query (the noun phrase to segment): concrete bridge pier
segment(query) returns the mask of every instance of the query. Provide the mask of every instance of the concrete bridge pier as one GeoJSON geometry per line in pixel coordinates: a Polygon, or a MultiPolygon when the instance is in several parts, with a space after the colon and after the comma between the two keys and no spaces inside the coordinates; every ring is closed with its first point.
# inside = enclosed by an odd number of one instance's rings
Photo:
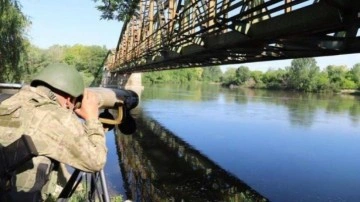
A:
{"type": "Polygon", "coordinates": [[[141,93],[144,88],[142,84],[141,75],[141,73],[120,74],[116,72],[113,72],[109,71],[105,66],[103,73],[102,80],[100,85],[101,87],[116,88],[131,90],[135,92],[139,95],[139,99],[141,97],[141,93]]]}

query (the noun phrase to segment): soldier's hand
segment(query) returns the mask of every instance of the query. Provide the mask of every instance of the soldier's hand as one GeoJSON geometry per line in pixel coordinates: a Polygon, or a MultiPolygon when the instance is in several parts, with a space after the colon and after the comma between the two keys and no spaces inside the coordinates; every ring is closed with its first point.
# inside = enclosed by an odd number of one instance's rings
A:
{"type": "Polygon", "coordinates": [[[99,110],[98,108],[98,104],[99,102],[97,96],[92,92],[91,92],[86,89],[84,91],[83,98],[81,103],[81,107],[79,109],[75,109],[75,113],[81,117],[86,120],[93,119],[97,119],[98,117],[99,110]]]}

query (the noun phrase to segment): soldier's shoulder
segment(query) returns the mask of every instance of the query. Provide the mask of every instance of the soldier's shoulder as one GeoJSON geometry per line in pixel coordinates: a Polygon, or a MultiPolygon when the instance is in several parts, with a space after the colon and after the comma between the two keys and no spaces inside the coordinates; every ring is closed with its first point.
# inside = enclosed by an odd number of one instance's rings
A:
{"type": "Polygon", "coordinates": [[[73,120],[78,119],[78,118],[72,110],[64,108],[59,105],[53,104],[48,104],[37,107],[37,108],[48,116],[50,116],[61,122],[62,121],[71,119],[73,120]]]}
{"type": "Polygon", "coordinates": [[[27,104],[29,100],[35,100],[39,97],[41,97],[34,91],[33,87],[27,86],[25,86],[22,88],[16,93],[11,96],[7,99],[0,103],[3,105],[13,104],[18,103],[22,103],[20,104],[25,105],[27,104]]]}

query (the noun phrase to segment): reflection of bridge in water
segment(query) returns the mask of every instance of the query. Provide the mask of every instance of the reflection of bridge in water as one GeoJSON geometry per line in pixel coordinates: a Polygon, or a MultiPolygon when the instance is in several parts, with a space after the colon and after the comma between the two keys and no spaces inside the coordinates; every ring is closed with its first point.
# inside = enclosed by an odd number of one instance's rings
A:
{"type": "Polygon", "coordinates": [[[140,112],[136,118],[137,124],[137,132],[129,137],[121,134],[117,136],[117,143],[118,151],[128,197],[136,201],[266,201],[268,200],[237,178],[223,169],[162,126],[157,122],[148,117],[144,113],[140,112]]]}

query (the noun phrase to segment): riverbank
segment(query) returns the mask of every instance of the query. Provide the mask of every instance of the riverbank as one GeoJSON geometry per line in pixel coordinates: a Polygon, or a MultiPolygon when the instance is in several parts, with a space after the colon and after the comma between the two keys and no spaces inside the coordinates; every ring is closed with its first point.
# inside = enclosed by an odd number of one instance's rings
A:
{"type": "MultiPolygon", "coordinates": [[[[236,85],[232,84],[228,85],[221,84],[222,87],[232,89],[242,88],[245,89],[255,89],[272,90],[290,91],[298,91],[294,89],[282,88],[276,89],[278,88],[257,88],[249,87],[245,85],[236,85]]],[[[349,95],[360,96],[360,90],[354,89],[343,89],[337,92],[333,91],[326,91],[324,92],[331,93],[342,94],[349,95]]],[[[322,91],[320,92],[311,92],[314,93],[325,93],[322,91]]],[[[301,92],[300,90],[299,92],[301,92]]]]}
{"type": "Polygon", "coordinates": [[[342,94],[346,94],[359,96],[360,94],[360,90],[345,89],[343,90],[341,90],[340,93],[342,94]]]}

